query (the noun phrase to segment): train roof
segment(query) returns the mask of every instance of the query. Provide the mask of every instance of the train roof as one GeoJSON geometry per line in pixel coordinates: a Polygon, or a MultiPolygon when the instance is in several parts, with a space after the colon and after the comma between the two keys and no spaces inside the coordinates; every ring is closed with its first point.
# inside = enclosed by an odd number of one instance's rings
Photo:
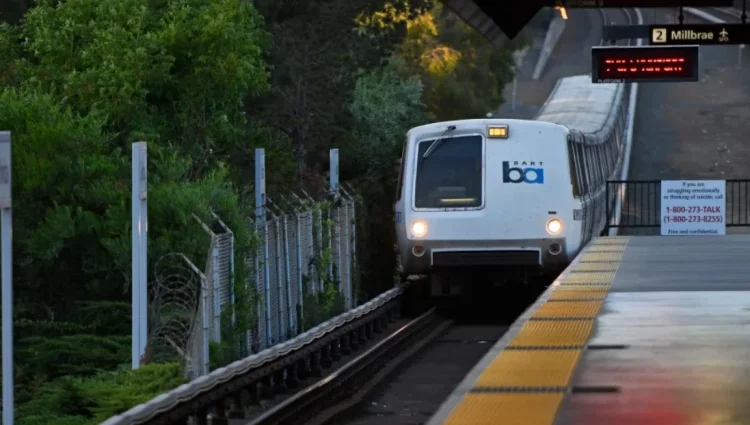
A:
{"type": "Polygon", "coordinates": [[[607,123],[614,103],[622,93],[622,84],[593,84],[590,75],[579,75],[560,79],[547,100],[535,118],[536,120],[554,123],[585,133],[595,133],[601,130],[607,123]]]}
{"type": "Polygon", "coordinates": [[[461,133],[462,131],[476,131],[477,128],[483,128],[487,126],[507,124],[516,126],[521,125],[527,126],[552,125],[549,123],[540,123],[532,120],[518,119],[490,118],[478,118],[474,119],[465,119],[436,122],[414,127],[409,130],[408,134],[414,134],[425,135],[423,134],[437,135],[445,130],[447,126],[453,125],[457,127],[457,132],[451,134],[461,133]]]}

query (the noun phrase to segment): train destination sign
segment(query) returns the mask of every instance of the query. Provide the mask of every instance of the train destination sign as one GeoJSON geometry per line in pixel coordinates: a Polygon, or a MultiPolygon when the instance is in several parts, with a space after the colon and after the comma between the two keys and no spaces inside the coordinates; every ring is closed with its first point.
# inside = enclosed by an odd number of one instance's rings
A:
{"type": "Polygon", "coordinates": [[[689,46],[600,46],[592,47],[592,83],[657,82],[692,82],[699,81],[699,45],[689,46]]]}
{"type": "Polygon", "coordinates": [[[722,180],[692,181],[671,181],[663,180],[661,184],[661,235],[724,235],[726,231],[726,181],[722,180]]]}
{"type": "Polygon", "coordinates": [[[683,45],[687,44],[710,45],[750,44],[750,25],[744,24],[702,24],[690,25],[685,24],[681,25],[654,25],[650,26],[650,35],[649,39],[651,45],[683,45]]]}

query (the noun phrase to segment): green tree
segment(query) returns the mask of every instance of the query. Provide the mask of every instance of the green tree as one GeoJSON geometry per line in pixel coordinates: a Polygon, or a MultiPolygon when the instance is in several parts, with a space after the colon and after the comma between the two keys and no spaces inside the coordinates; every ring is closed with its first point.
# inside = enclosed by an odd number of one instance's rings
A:
{"type": "Polygon", "coordinates": [[[513,42],[502,48],[495,47],[451,12],[436,3],[431,11],[409,21],[406,37],[398,52],[399,56],[403,58],[411,72],[421,76],[425,86],[424,100],[431,121],[437,121],[483,117],[489,111],[494,110],[503,102],[502,91],[505,85],[512,80],[512,52],[524,44],[523,40],[513,42]]]}
{"type": "Polygon", "coordinates": [[[356,81],[353,98],[349,108],[356,124],[353,133],[356,142],[352,160],[359,171],[391,171],[395,160],[400,154],[406,132],[413,126],[424,124],[426,117],[422,104],[423,86],[418,76],[402,78],[400,72],[404,62],[395,56],[386,66],[365,72],[356,81]]]}
{"type": "Polygon", "coordinates": [[[392,287],[393,277],[397,269],[393,249],[395,241],[392,204],[394,200],[398,169],[398,162],[408,129],[425,122],[426,116],[422,102],[423,86],[418,76],[405,78],[401,76],[404,64],[399,58],[393,57],[386,66],[363,73],[357,80],[352,101],[349,107],[355,122],[353,130],[356,142],[350,155],[354,158],[351,163],[360,170],[360,177],[355,181],[359,183],[363,203],[359,220],[362,246],[369,246],[368,250],[360,253],[359,262],[366,283],[365,287],[360,288],[361,296],[366,299],[392,287]]]}
{"type": "Polygon", "coordinates": [[[106,113],[109,126],[120,146],[142,138],[163,146],[176,146],[191,159],[189,178],[200,176],[217,163],[230,157],[237,145],[244,142],[244,113],[242,101],[248,93],[257,93],[268,88],[268,71],[262,57],[268,36],[261,27],[263,21],[250,2],[231,0],[188,0],[166,1],[130,0],[72,0],[61,3],[43,0],[26,15],[23,27],[28,78],[79,112],[99,111],[106,113]]]}
{"type": "Polygon", "coordinates": [[[18,36],[16,32],[16,28],[3,22],[0,22],[0,57],[3,57],[0,60],[0,85],[4,86],[12,83],[16,74],[18,55],[18,36]]]}
{"type": "MultiPolygon", "coordinates": [[[[273,66],[271,81],[273,88],[264,96],[253,100],[248,106],[248,112],[279,133],[293,148],[299,181],[308,174],[325,171],[327,164],[327,149],[332,148],[345,148],[358,145],[350,131],[354,124],[349,106],[360,71],[379,67],[383,59],[388,57],[405,33],[406,20],[411,16],[420,13],[423,1],[407,0],[308,0],[297,2],[258,0],[257,4],[273,37],[273,45],[268,54],[268,60],[273,66]]],[[[359,171],[342,155],[342,177],[354,176],[359,171]]]]}

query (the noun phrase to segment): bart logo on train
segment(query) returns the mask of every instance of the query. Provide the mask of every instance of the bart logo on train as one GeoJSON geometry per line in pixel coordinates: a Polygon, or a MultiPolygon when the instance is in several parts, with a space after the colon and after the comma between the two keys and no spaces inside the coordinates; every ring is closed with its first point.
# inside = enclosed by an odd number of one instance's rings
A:
{"type": "Polygon", "coordinates": [[[516,184],[520,183],[535,184],[544,184],[544,169],[542,168],[543,162],[527,161],[513,161],[513,168],[508,160],[502,163],[503,167],[503,183],[512,183],[516,184]],[[529,167],[537,165],[539,167],[529,167]]]}

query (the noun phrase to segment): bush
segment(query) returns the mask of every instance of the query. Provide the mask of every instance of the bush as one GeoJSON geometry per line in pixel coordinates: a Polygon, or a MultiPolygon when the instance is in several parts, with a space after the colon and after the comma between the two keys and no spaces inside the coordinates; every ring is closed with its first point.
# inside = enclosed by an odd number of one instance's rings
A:
{"type": "Polygon", "coordinates": [[[158,395],[175,388],[185,382],[179,364],[153,364],[144,366],[137,370],[126,370],[115,372],[103,372],[89,378],[62,378],[46,384],[31,401],[19,408],[19,425],[47,425],[51,424],[88,425],[98,424],[110,417],[121,413],[158,395]]]}

